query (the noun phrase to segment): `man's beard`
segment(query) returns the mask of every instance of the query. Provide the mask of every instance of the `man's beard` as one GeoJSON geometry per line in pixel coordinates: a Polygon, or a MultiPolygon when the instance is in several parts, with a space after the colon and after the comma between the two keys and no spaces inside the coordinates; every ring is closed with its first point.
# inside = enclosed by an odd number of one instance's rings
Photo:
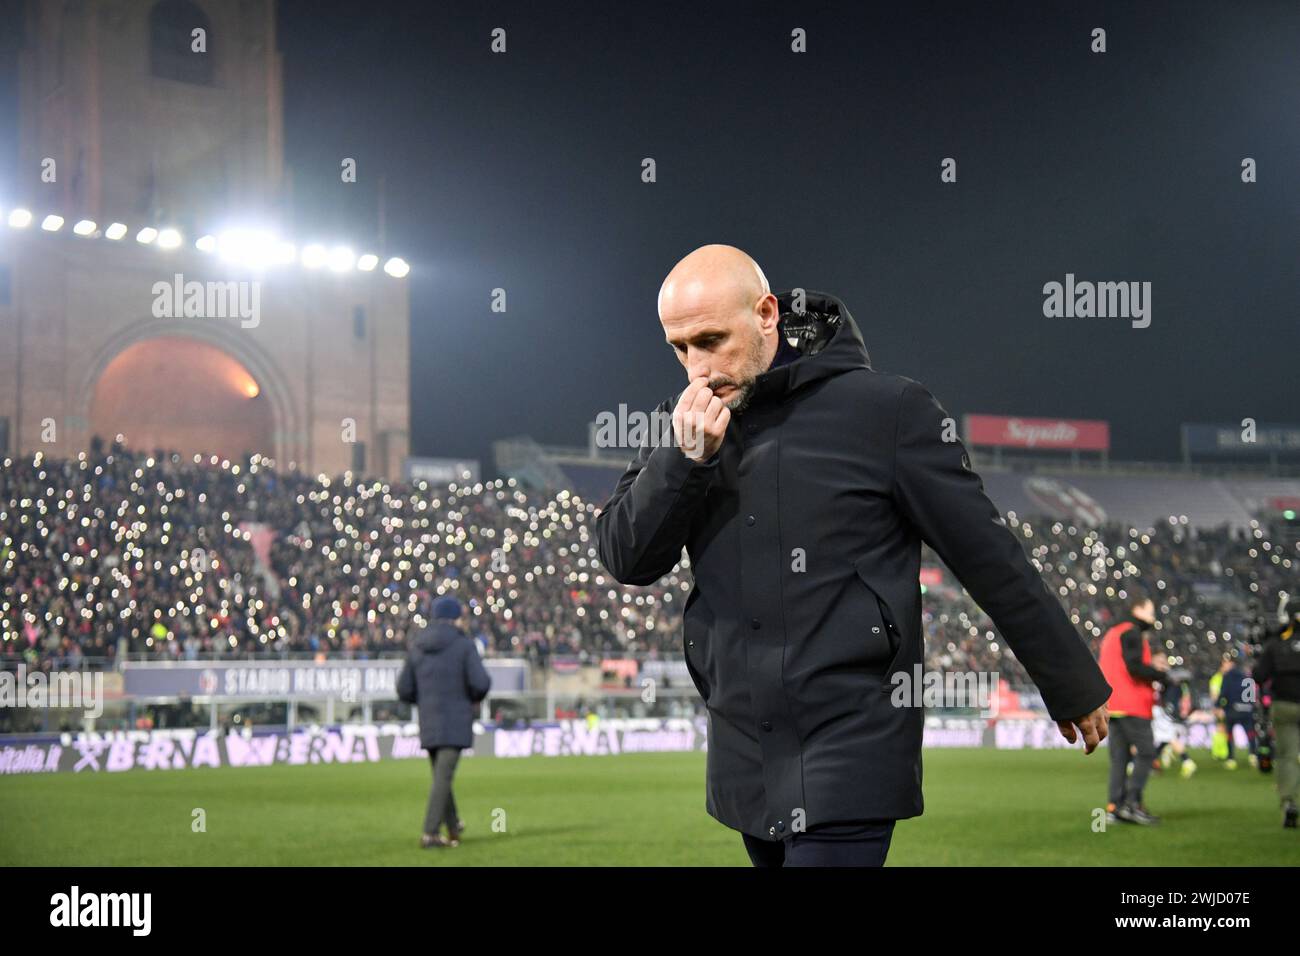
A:
{"type": "Polygon", "coordinates": [[[727,376],[718,376],[708,382],[710,389],[716,392],[720,388],[727,385],[735,386],[737,393],[733,398],[724,403],[734,416],[746,410],[753,396],[757,377],[766,370],[763,363],[763,351],[764,345],[763,336],[757,329],[753,329],[753,335],[746,353],[742,378],[738,381],[727,376]]]}

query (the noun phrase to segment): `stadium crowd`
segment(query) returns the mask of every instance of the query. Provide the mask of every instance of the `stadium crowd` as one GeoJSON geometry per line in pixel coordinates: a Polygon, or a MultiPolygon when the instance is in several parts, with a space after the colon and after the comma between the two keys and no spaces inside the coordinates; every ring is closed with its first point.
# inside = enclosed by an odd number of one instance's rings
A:
{"type": "MultiPolygon", "coordinates": [[[[686,562],[651,587],[621,587],[602,571],[596,556],[593,521],[599,507],[565,491],[531,500],[512,480],[436,487],[280,472],[258,457],[244,462],[132,452],[117,446],[73,459],[4,460],[0,480],[0,666],[22,660],[30,667],[108,666],[121,653],[178,659],[301,654],[363,657],[403,653],[408,632],[422,625],[431,599],[453,593],[472,609],[472,631],[488,655],[520,655],[542,665],[557,657],[592,661],[625,653],[667,658],[681,653],[680,615],[691,580],[686,562]]],[[[1120,589],[1137,583],[1158,598],[1158,639],[1172,657],[1202,679],[1214,673],[1223,654],[1240,646],[1253,616],[1271,609],[1278,589],[1295,588],[1297,555],[1273,539],[1268,528],[1198,530],[1177,517],[1148,530],[1111,525],[1094,529],[1010,515],[1007,521],[1094,650],[1121,605],[1120,589]]],[[[1013,687],[1026,686],[1028,678],[988,618],[948,573],[926,589],[924,621],[930,668],[1000,672],[1013,687]]],[[[925,564],[941,567],[927,549],[925,564]]]]}

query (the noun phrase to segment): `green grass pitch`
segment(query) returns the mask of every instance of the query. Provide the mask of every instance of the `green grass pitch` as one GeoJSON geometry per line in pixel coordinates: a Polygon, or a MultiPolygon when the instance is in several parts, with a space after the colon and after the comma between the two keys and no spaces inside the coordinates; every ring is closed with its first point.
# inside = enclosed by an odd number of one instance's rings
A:
{"type": "MultiPolygon", "coordinates": [[[[0,778],[0,865],[431,865],[568,865],[747,866],[740,838],[704,813],[704,754],[638,754],[621,756],[462,760],[456,779],[457,800],[468,829],[460,848],[422,851],[417,846],[430,775],[427,761],[411,760],[369,764],[13,777],[0,778]],[[207,832],[192,832],[193,809],[205,811],[207,832]]],[[[1145,801],[1165,822],[1151,829],[1119,824],[1094,833],[1092,809],[1104,804],[1106,755],[1066,751],[929,750],[925,752],[926,813],[897,825],[887,865],[1286,865],[1300,863],[1300,831],[1282,829],[1272,777],[1245,765],[1232,772],[1198,752],[1199,773],[1187,781],[1170,772],[1152,778],[1145,801]]]]}

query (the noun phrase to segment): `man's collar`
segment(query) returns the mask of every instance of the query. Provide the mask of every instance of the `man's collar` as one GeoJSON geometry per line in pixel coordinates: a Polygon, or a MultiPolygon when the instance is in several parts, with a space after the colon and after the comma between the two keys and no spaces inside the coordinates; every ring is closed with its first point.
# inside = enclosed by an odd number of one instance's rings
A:
{"type": "Polygon", "coordinates": [[[802,353],[791,345],[778,329],[778,348],[770,365],[769,370],[788,364],[801,357],[802,353]]]}

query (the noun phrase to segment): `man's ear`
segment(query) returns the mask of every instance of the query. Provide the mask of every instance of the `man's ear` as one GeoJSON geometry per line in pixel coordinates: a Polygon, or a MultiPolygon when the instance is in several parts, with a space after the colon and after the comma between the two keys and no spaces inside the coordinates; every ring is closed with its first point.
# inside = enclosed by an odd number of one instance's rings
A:
{"type": "Polygon", "coordinates": [[[765,330],[775,330],[779,327],[780,319],[780,306],[777,297],[769,291],[762,301],[761,306],[765,330]]]}

